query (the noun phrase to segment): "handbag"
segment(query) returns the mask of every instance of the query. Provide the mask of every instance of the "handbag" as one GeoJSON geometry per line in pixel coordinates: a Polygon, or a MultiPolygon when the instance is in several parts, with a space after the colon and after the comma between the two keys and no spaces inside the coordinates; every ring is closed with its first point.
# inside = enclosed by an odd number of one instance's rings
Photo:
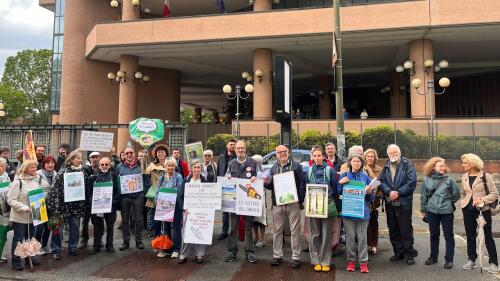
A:
{"type": "MultiPolygon", "coordinates": [[[[490,211],[492,216],[494,216],[498,213],[500,212],[499,204],[498,203],[498,198],[496,201],[489,204],[490,211]]],[[[482,180],[486,195],[487,196],[490,194],[489,191],[486,178],[486,173],[483,173],[482,180]]]]}
{"type": "Polygon", "coordinates": [[[339,215],[337,210],[335,200],[331,199],[329,199],[328,202],[328,218],[335,218],[339,215]]]}

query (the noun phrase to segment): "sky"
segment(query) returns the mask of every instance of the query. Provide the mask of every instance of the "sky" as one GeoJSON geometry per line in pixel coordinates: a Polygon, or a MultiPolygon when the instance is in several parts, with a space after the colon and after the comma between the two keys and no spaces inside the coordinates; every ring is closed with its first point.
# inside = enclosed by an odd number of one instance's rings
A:
{"type": "Polygon", "coordinates": [[[0,0],[0,78],[3,74],[6,60],[9,56],[13,56],[19,51],[26,49],[52,49],[52,41],[53,23],[54,13],[38,5],[39,0],[0,0]]]}

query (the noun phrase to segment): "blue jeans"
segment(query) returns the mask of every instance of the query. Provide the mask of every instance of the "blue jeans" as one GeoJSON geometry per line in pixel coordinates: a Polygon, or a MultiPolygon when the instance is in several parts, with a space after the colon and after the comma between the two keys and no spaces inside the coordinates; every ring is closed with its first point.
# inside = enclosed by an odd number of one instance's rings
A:
{"type": "Polygon", "coordinates": [[[435,214],[427,211],[427,216],[429,225],[430,235],[430,240],[431,252],[430,257],[437,260],[439,253],[440,228],[440,224],[442,227],[446,245],[445,257],[445,261],[449,262],[453,262],[455,243],[453,231],[453,223],[454,217],[453,213],[449,214],[435,214]]]}
{"type": "Polygon", "coordinates": [[[48,240],[50,236],[50,231],[48,228],[48,224],[47,222],[36,226],[35,229],[35,238],[41,243],[42,247],[46,247],[48,243],[48,240]]]}
{"type": "MultiPolygon", "coordinates": [[[[69,225],[69,234],[68,249],[71,253],[71,251],[76,251],[78,245],[79,235],[80,218],[74,216],[70,216],[72,217],[67,218],[67,222],[69,225]]],[[[61,233],[58,235],[52,235],[51,247],[53,253],[60,253],[62,246],[62,237],[63,233],[61,228],[61,233]]]]}

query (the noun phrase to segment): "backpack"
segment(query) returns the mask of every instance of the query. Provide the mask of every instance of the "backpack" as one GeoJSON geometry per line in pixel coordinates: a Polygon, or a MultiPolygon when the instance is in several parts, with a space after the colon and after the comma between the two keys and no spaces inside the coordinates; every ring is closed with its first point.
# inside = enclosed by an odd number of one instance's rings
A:
{"type": "MultiPolygon", "coordinates": [[[[498,213],[500,212],[500,208],[498,203],[498,199],[494,202],[489,204],[490,211],[492,216],[494,216],[498,213]]],[[[486,195],[487,196],[490,194],[489,191],[486,178],[486,173],[483,173],[482,179],[481,177],[485,189],[486,195]]]]}

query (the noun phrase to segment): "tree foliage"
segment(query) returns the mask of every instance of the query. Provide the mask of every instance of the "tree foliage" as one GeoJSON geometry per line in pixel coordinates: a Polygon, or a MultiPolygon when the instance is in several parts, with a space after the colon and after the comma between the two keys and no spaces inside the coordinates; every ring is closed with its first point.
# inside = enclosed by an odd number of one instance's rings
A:
{"type": "Polygon", "coordinates": [[[0,99],[4,104],[5,118],[4,116],[5,123],[9,124],[14,123],[17,118],[25,116],[26,109],[25,109],[28,105],[28,99],[26,95],[22,92],[18,90],[16,90],[11,87],[7,85],[0,84],[0,99]]]}
{"type": "MultiPolygon", "coordinates": [[[[29,109],[27,113],[32,116],[33,123],[44,124],[49,120],[50,115],[49,108],[50,86],[51,61],[52,51],[47,49],[33,50],[28,49],[19,52],[14,56],[7,57],[5,68],[1,82],[5,85],[22,92],[27,96],[29,109]]],[[[6,106],[9,106],[6,101],[6,106]]]]}

